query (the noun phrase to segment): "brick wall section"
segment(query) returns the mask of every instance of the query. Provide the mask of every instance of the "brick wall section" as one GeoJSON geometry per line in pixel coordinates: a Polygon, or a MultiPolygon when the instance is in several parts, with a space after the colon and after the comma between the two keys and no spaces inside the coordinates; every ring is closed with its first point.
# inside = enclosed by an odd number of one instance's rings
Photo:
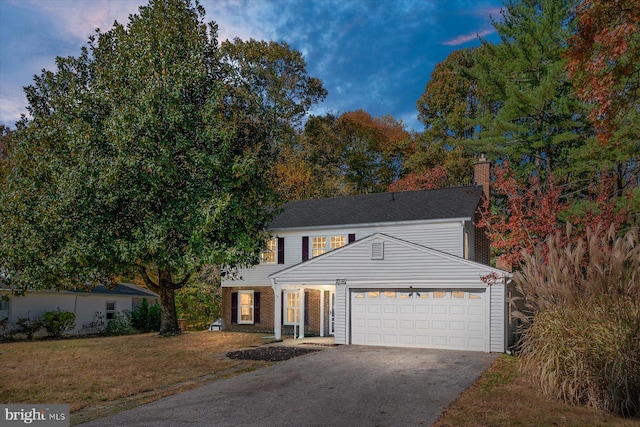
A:
{"type": "MultiPolygon", "coordinates": [[[[272,287],[233,287],[233,288],[222,288],[223,303],[223,311],[222,315],[223,323],[223,329],[227,331],[248,332],[274,333],[274,295],[272,287]],[[252,325],[246,324],[236,324],[231,322],[231,294],[239,290],[254,290],[254,292],[260,292],[260,322],[252,325]]],[[[314,290],[307,290],[309,297],[309,323],[305,328],[305,334],[310,335],[319,335],[320,327],[320,291],[314,290]]],[[[289,335],[293,333],[293,326],[282,326],[282,331],[283,335],[289,335]]],[[[329,313],[325,310],[325,317],[329,313]]]]}
{"type": "MultiPolygon", "coordinates": [[[[476,211],[474,221],[476,225],[480,222],[482,215],[480,209],[484,209],[485,200],[490,200],[491,184],[491,163],[485,158],[483,153],[480,158],[474,165],[474,184],[482,186],[483,196],[478,207],[478,211],[476,211]]],[[[476,227],[475,246],[476,261],[484,264],[489,265],[491,257],[490,250],[490,241],[484,228],[476,227]]]]}

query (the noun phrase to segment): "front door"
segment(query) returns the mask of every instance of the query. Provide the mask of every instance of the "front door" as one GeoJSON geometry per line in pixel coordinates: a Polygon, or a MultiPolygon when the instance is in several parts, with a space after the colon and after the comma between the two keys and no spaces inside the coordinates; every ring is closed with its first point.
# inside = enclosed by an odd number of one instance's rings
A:
{"type": "Polygon", "coordinates": [[[334,310],[335,302],[335,293],[334,291],[330,291],[330,305],[329,310],[330,310],[329,331],[329,335],[334,335],[335,327],[335,308],[334,310]]]}

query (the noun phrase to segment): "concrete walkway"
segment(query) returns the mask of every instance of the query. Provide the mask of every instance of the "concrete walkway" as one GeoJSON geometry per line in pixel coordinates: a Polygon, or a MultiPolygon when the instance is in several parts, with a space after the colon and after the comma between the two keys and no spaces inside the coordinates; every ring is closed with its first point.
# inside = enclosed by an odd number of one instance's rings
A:
{"type": "Polygon", "coordinates": [[[260,370],[216,382],[83,425],[88,427],[107,426],[300,426],[427,426],[436,421],[444,409],[450,404],[489,367],[497,355],[484,353],[418,349],[354,346],[338,346],[291,359],[260,370]]]}

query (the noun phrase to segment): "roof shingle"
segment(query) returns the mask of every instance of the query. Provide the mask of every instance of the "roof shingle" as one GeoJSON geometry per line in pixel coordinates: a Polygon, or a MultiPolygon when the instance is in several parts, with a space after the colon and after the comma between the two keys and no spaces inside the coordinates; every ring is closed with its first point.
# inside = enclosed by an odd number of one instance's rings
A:
{"type": "Polygon", "coordinates": [[[464,186],[432,190],[420,190],[389,193],[380,193],[309,200],[292,201],[285,204],[283,212],[274,219],[269,226],[270,229],[281,229],[360,224],[369,224],[373,223],[472,217],[483,193],[480,186],[464,186]]]}

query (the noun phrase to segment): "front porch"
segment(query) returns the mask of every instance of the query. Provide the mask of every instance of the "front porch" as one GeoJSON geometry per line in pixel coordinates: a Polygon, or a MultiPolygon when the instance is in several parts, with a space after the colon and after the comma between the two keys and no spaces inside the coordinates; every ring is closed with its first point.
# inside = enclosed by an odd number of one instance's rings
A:
{"type": "Polygon", "coordinates": [[[274,304],[274,331],[275,339],[280,340],[283,334],[283,326],[292,328],[292,336],[297,340],[305,338],[305,316],[311,322],[311,314],[316,310],[311,310],[306,305],[318,307],[319,311],[314,313],[318,318],[319,329],[318,334],[320,338],[333,335],[335,328],[335,285],[278,284],[274,282],[273,286],[274,304]],[[309,296],[318,295],[319,300],[315,301],[309,296]]]}

